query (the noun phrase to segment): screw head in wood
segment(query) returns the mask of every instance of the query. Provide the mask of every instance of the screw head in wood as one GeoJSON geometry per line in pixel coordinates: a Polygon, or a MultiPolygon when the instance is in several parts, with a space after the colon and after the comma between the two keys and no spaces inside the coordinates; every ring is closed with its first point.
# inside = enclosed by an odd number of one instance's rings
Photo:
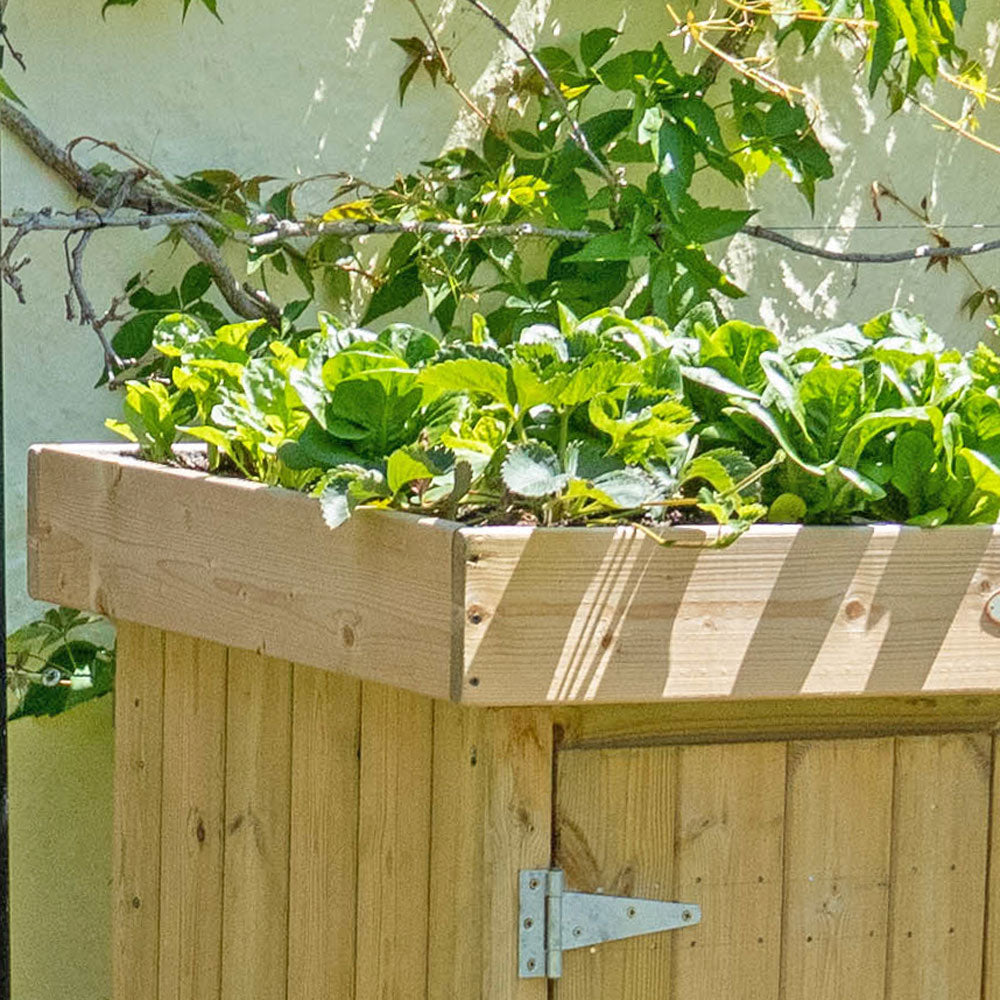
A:
{"type": "Polygon", "coordinates": [[[985,615],[992,624],[1000,626],[1000,591],[995,591],[987,600],[985,606],[985,615]]]}

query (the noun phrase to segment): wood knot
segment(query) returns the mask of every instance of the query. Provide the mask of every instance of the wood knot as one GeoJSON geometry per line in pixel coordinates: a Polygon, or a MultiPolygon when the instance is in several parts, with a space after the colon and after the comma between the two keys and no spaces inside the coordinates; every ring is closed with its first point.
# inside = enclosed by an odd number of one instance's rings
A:
{"type": "Polygon", "coordinates": [[[861,600],[853,599],[846,604],[844,609],[845,617],[851,621],[855,621],[863,617],[866,613],[866,606],[861,600]]]}
{"type": "Polygon", "coordinates": [[[482,623],[486,616],[485,609],[478,605],[470,605],[467,611],[467,620],[474,625],[478,625],[482,623]]]}
{"type": "Polygon", "coordinates": [[[203,819],[199,818],[196,828],[196,838],[200,845],[205,842],[207,835],[203,819]]]}
{"type": "Polygon", "coordinates": [[[343,644],[348,649],[355,645],[356,638],[354,630],[350,625],[343,625],[341,632],[343,644]]]}

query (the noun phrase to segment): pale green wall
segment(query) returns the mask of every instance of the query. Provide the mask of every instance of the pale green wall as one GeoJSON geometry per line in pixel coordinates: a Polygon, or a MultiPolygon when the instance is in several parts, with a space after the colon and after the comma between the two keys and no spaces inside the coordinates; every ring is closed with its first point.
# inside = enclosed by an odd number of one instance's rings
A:
{"type": "MultiPolygon", "coordinates": [[[[61,142],[83,133],[113,139],[171,173],[212,165],[290,176],[347,168],[381,180],[439,149],[456,127],[459,104],[447,88],[415,83],[401,111],[394,92],[402,57],[388,37],[420,33],[407,0],[294,0],[282,4],[219,0],[227,22],[218,26],[194,3],[186,26],[179,25],[177,0],[143,0],[136,10],[112,9],[102,24],[98,0],[10,0],[6,14],[13,40],[30,62],[27,76],[4,67],[40,125],[61,142]]],[[[19,1000],[98,1000],[109,993],[107,939],[110,856],[111,748],[110,699],[53,722],[19,722],[11,728],[11,798],[15,997],[19,1000]]],[[[889,182],[914,203],[927,193],[938,216],[954,223],[1000,219],[999,159],[936,130],[920,115],[900,115],[887,124],[881,98],[870,107],[853,72],[858,56],[831,51],[807,68],[812,91],[831,102],[822,127],[838,162],[838,178],[821,186],[814,219],[794,190],[770,177],[751,195],[762,224],[819,226],[873,223],[868,194],[872,180],[889,182]]],[[[19,307],[4,288],[9,606],[11,626],[24,621],[33,608],[24,591],[24,452],[31,441],[99,438],[114,401],[91,387],[100,362],[91,336],[64,321],[62,299],[66,285],[59,238],[41,236],[31,240],[32,264],[23,274],[29,304],[19,307]]],[[[873,314],[895,303],[922,311],[956,346],[972,343],[983,327],[960,318],[957,307],[972,285],[960,266],[925,277],[922,264],[854,270],[739,240],[730,252],[731,264],[752,294],[736,307],[740,316],[762,318],[788,335],[873,314]]],[[[548,33],[571,39],[584,27],[618,22],[643,43],[669,29],[661,0],[496,0],[499,14],[515,11],[518,29],[530,42],[542,23],[548,33]]],[[[188,260],[153,248],[156,236],[119,232],[95,236],[87,263],[94,301],[107,300],[130,275],[157,261],[174,277],[188,260]]],[[[486,88],[499,48],[493,30],[456,0],[444,0],[442,41],[451,47],[458,76],[486,88]]],[[[59,182],[41,173],[15,142],[3,141],[3,211],[47,205],[71,207],[59,182]]],[[[849,240],[851,248],[888,248],[923,242],[921,233],[857,231],[849,240]]],[[[970,36],[990,39],[982,60],[992,66],[1000,31],[996,21],[984,28],[991,3],[970,5],[970,36]]],[[[803,232],[800,236],[843,248],[848,234],[803,232]]],[[[997,257],[970,264],[987,281],[997,280],[997,257]]],[[[900,211],[888,208],[886,223],[910,222],[900,211]]],[[[997,120],[985,117],[984,132],[1000,136],[997,120]]]]}

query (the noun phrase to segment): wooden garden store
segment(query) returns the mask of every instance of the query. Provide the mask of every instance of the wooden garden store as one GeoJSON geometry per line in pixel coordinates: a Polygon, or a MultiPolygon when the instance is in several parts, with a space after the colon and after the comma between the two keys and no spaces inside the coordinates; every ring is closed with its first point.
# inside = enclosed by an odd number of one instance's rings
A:
{"type": "Polygon", "coordinates": [[[967,1000],[996,996],[1000,971],[1000,834],[991,822],[999,784],[994,732],[1000,719],[1000,539],[992,525],[943,528],[758,526],[726,550],[702,547],[697,527],[675,528],[677,546],[664,549],[633,529],[475,528],[397,513],[364,511],[332,533],[306,496],[136,461],[124,447],[38,446],[31,455],[30,559],[33,596],[110,615],[119,623],[114,908],[115,999],[542,1000],[721,1000],[967,1000]]]}

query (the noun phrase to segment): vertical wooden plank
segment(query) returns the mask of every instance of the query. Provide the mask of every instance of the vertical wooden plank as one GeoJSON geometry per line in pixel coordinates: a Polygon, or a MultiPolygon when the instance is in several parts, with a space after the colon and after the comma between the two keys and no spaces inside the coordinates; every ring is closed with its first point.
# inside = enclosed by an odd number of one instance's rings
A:
{"type": "Polygon", "coordinates": [[[672,898],[700,904],[704,922],[694,927],[669,933],[673,952],[671,999],[684,1000],[699,997],[733,1000],[776,1000],[780,976],[783,841],[786,745],[780,742],[682,747],[677,749],[677,825],[672,898]]]}
{"type": "Polygon", "coordinates": [[[289,865],[288,996],[294,1000],[352,1000],[354,993],[359,759],[360,682],[353,678],[302,665],[294,665],[293,696],[290,860],[289,865]]]}
{"type": "Polygon", "coordinates": [[[992,774],[989,831],[989,850],[984,954],[983,959],[983,982],[982,997],[987,1000],[1000,994],[1000,814],[1000,737],[994,734],[992,746],[992,774]]]}
{"type": "Polygon", "coordinates": [[[165,663],[161,845],[160,951],[160,1000],[214,1000],[220,996],[223,876],[224,775],[226,729],[226,647],[174,633],[165,634],[165,663]]]}
{"type": "Polygon", "coordinates": [[[434,703],[433,797],[430,872],[430,931],[428,955],[428,999],[458,997],[468,1000],[479,999],[482,979],[484,937],[483,900],[485,878],[503,878],[502,871],[484,871],[485,806],[489,772],[489,750],[485,745],[484,712],[441,701],[434,703]]]}
{"type": "Polygon", "coordinates": [[[360,788],[358,839],[357,951],[356,1000],[424,1000],[426,993],[431,792],[432,704],[428,698],[373,683],[362,684],[360,788]]]}
{"type": "Polygon", "coordinates": [[[117,627],[117,663],[116,674],[113,883],[114,887],[112,965],[113,990],[115,998],[144,997],[155,1000],[159,958],[160,856],[160,825],[162,782],[164,647],[163,632],[121,621],[117,627]]]}
{"type": "Polygon", "coordinates": [[[978,1000],[981,992],[985,892],[991,771],[991,741],[988,735],[953,735],[896,739],[889,955],[886,984],[886,1000],[922,1000],[939,997],[949,1000],[978,1000]]]}
{"type": "Polygon", "coordinates": [[[781,997],[785,1000],[843,1000],[845,988],[854,1000],[882,1000],[884,993],[893,772],[893,740],[887,739],[791,743],[788,749],[785,841],[785,889],[781,997]]]}
{"type": "Polygon", "coordinates": [[[551,861],[552,797],[552,723],[549,711],[538,709],[484,710],[437,702],[434,708],[434,756],[430,904],[431,926],[428,967],[428,1000],[544,1000],[548,989],[543,979],[522,980],[517,978],[518,874],[524,868],[547,868],[551,861]]]}
{"type": "MultiPolygon", "coordinates": [[[[665,899],[671,896],[674,880],[674,857],[677,748],[667,747],[630,749],[570,751],[558,755],[556,862],[565,870],[567,887],[581,891],[665,899]]],[[[557,988],[558,1000],[603,1000],[611,998],[669,997],[671,943],[665,935],[653,935],[606,943],[592,953],[587,949],[567,952],[564,958],[564,975],[557,988]]]]}
{"type": "Polygon", "coordinates": [[[285,1000],[287,975],[290,765],[291,749],[291,667],[289,663],[242,650],[230,649],[228,669],[222,981],[222,1000],[285,1000]]]}
{"type": "Polygon", "coordinates": [[[483,925],[482,1000],[545,1000],[549,992],[544,979],[518,979],[517,954],[518,924],[518,874],[521,869],[547,867],[551,864],[553,808],[553,726],[550,711],[536,708],[490,709],[481,716],[483,735],[480,745],[489,772],[483,820],[485,835],[483,856],[484,886],[482,903],[483,925]]]}

